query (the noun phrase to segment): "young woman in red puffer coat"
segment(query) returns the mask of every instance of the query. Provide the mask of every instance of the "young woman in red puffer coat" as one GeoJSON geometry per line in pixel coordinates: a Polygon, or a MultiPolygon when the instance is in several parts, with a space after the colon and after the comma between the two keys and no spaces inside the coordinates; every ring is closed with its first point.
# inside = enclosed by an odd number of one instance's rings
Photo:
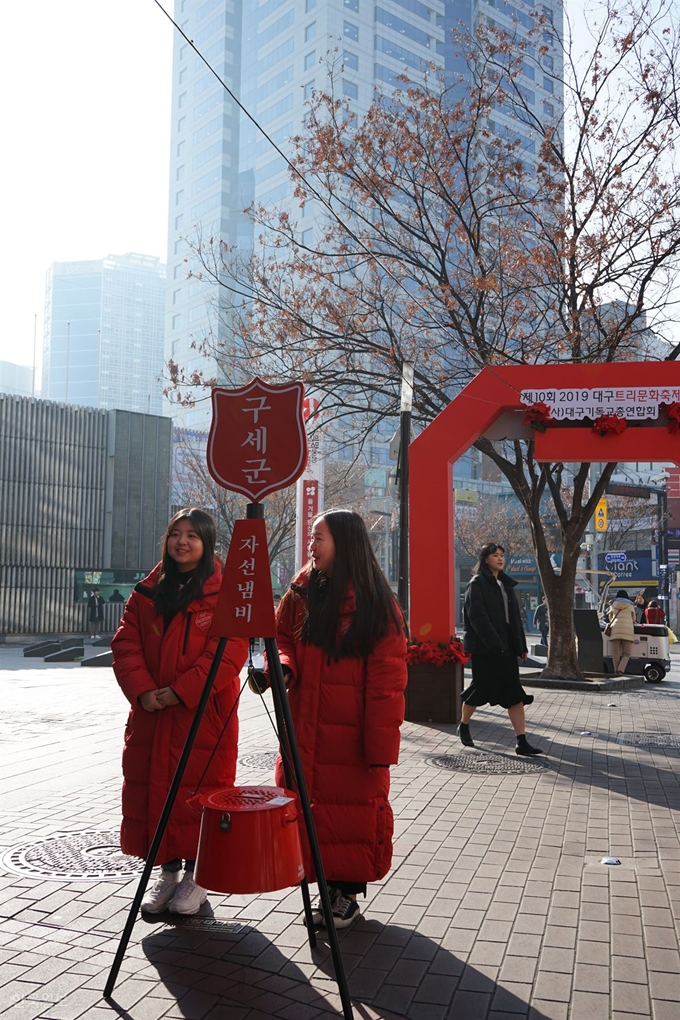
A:
{"type": "MultiPolygon", "coordinates": [[[[390,782],[389,766],[398,763],[400,728],[404,715],[404,690],[407,681],[405,628],[402,614],[375,558],[365,524],[359,514],[341,510],[328,512],[313,523],[310,545],[311,563],[298,575],[281,602],[277,614],[277,640],[333,910],[335,927],[346,927],[362,915],[356,894],[366,893],[366,883],[382,879],[391,866],[393,817],[388,798],[390,782]]],[[[316,880],[309,850],[305,844],[305,869],[309,881],[316,880]]],[[[313,909],[315,925],[325,924],[320,901],[313,909]]],[[[279,760],[276,782],[283,786],[283,770],[279,760]]]]}
{"type": "MultiPolygon", "coordinates": [[[[214,557],[215,527],[212,517],[198,508],[183,509],[171,519],[162,544],[162,559],[147,578],[134,588],[112,644],[114,674],[131,707],[125,734],[123,757],[123,816],[120,847],[124,853],[146,859],[219,639],[208,636],[221,582],[221,567],[214,557]]],[[[198,912],[208,893],[193,881],[193,870],[198,844],[200,818],[187,804],[208,765],[201,787],[202,792],[234,785],[238,736],[237,713],[233,711],[225,733],[221,732],[238,696],[238,676],[247,656],[247,642],[229,639],[156,860],[162,865],[160,877],[146,893],[141,909],[152,914],[168,909],[185,915],[198,912]]]]}

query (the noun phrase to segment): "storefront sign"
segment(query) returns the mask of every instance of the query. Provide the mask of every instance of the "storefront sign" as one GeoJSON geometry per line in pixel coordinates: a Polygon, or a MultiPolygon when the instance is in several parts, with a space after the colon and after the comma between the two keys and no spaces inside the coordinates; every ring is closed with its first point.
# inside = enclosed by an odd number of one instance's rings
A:
{"type": "Polygon", "coordinates": [[[612,586],[629,584],[634,587],[637,583],[642,586],[646,584],[656,583],[656,563],[653,564],[651,550],[630,551],[613,554],[621,558],[614,561],[607,559],[612,553],[598,554],[598,569],[609,571],[615,578],[612,586]]]}
{"type": "Polygon", "coordinates": [[[98,589],[104,602],[117,603],[123,604],[127,601],[136,584],[147,576],[151,569],[152,564],[148,570],[137,571],[128,569],[104,570],[75,570],[74,603],[87,604],[95,589],[98,589]]]}

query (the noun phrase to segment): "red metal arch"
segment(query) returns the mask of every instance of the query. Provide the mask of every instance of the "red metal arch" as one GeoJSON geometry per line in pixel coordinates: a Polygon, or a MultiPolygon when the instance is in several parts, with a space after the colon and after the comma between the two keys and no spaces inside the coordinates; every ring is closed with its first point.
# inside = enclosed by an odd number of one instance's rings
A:
{"type": "MultiPolygon", "coordinates": [[[[412,443],[410,450],[410,576],[411,632],[416,639],[443,641],[455,632],[454,539],[454,493],[453,464],[505,411],[521,410],[520,391],[526,389],[571,388],[680,387],[680,364],[676,362],[639,362],[614,364],[565,364],[484,368],[412,443]]],[[[552,428],[535,434],[535,457],[540,462],[670,461],[680,465],[680,433],[671,435],[666,428],[656,425],[631,428],[618,435],[597,436],[589,427],[552,428]]]]}

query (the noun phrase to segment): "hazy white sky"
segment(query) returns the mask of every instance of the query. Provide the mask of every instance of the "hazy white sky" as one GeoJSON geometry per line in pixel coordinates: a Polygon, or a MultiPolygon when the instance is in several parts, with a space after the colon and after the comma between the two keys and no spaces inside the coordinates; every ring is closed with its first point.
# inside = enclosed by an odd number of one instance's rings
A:
{"type": "Polygon", "coordinates": [[[133,251],[166,258],[172,26],[152,0],[35,0],[3,5],[3,56],[0,67],[5,142],[0,166],[0,194],[2,198],[2,243],[0,250],[0,359],[26,364],[33,363],[34,315],[38,314],[38,364],[41,360],[45,271],[52,262],[96,258],[133,251]]]}

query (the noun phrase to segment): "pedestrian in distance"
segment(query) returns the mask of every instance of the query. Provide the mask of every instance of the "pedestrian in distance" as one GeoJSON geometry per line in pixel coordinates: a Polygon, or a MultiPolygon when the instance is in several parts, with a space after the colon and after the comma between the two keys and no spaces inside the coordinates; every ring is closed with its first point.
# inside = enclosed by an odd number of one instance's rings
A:
{"type": "Polygon", "coordinates": [[[90,639],[95,639],[101,631],[101,627],[103,619],[103,607],[104,601],[100,594],[100,590],[95,588],[88,601],[88,615],[90,635],[90,639]]]}
{"type": "MultiPolygon", "coordinates": [[[[221,581],[221,567],[214,557],[215,526],[211,517],[199,508],[187,508],[173,515],[162,542],[160,563],[133,590],[112,643],[114,675],[131,706],[124,744],[121,846],[123,853],[146,859],[219,640],[209,634],[221,581]]],[[[235,784],[238,724],[234,708],[238,695],[238,676],[247,656],[247,641],[229,639],[155,862],[162,865],[160,877],[144,896],[142,911],[155,914],[167,909],[180,914],[195,914],[207,898],[207,891],[194,882],[193,873],[199,838],[200,817],[186,802],[198,789],[206,793],[235,784]]]]}
{"type": "MultiPolygon", "coordinates": [[[[332,906],[333,922],[337,928],[346,928],[362,915],[356,895],[366,893],[367,882],[381,880],[389,870],[392,857],[393,814],[389,802],[390,766],[397,763],[405,704],[403,692],[407,682],[405,626],[401,610],[376,560],[364,520],[351,510],[331,510],[313,522],[309,547],[311,560],[295,578],[277,609],[277,641],[332,906]]],[[[305,871],[310,881],[316,881],[310,851],[304,838],[305,871]]],[[[327,925],[320,899],[313,909],[314,925],[327,925]]],[[[281,760],[277,762],[276,783],[285,785],[281,760]]]]}
{"type": "Polygon", "coordinates": [[[638,624],[646,622],[645,621],[646,601],[643,593],[639,591],[634,600],[636,615],[636,621],[638,624]]]}
{"type": "Polygon", "coordinates": [[[541,635],[541,643],[547,647],[548,643],[549,623],[548,608],[545,595],[543,596],[541,602],[535,610],[533,622],[533,626],[539,630],[541,635]]]}
{"type": "Polygon", "coordinates": [[[481,550],[466,591],[464,614],[465,623],[464,646],[471,655],[472,683],[462,693],[463,702],[458,732],[463,746],[474,747],[469,724],[475,709],[485,704],[498,705],[506,708],[516,736],[516,754],[528,756],[544,753],[540,749],[529,744],[525,734],[525,706],[535,700],[522,689],[519,676],[518,658],[527,659],[527,646],[514,589],[517,583],[504,571],[505,551],[499,543],[488,543],[481,550]]]}
{"type": "Polygon", "coordinates": [[[644,623],[651,624],[665,624],[666,618],[664,611],[656,600],[651,600],[644,614],[644,623]]]}
{"type": "Polygon", "coordinates": [[[608,621],[608,634],[612,649],[612,656],[614,671],[616,675],[624,675],[634,644],[634,628],[636,621],[636,607],[630,599],[626,590],[621,589],[617,593],[609,608],[608,621]]]}

